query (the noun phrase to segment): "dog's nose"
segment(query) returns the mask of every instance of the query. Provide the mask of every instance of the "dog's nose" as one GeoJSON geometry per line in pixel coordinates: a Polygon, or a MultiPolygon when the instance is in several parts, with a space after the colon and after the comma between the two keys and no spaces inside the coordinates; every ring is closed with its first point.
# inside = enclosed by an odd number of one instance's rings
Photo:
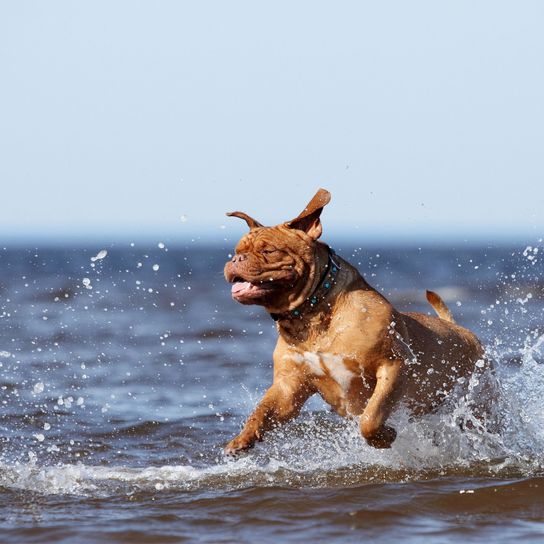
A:
{"type": "Polygon", "coordinates": [[[241,254],[236,254],[232,259],[232,261],[233,263],[245,261],[247,258],[247,254],[243,253],[239,253],[241,254]]]}

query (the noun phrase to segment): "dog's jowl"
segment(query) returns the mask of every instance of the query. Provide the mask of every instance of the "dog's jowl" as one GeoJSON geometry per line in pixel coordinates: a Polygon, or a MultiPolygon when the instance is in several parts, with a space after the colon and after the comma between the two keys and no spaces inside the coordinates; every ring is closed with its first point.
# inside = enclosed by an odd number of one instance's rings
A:
{"type": "Polygon", "coordinates": [[[451,313],[437,294],[427,291],[427,299],[439,317],[397,311],[390,302],[367,283],[357,270],[319,239],[322,233],[320,217],[324,207],[330,200],[330,194],[321,188],[297,218],[273,227],[265,227],[242,211],[229,214],[245,220],[250,230],[238,243],[234,257],[225,265],[225,277],[232,285],[232,298],[243,304],[262,305],[276,322],[279,336],[273,355],[274,365],[273,382],[237,437],[228,444],[225,451],[231,453],[250,448],[271,428],[296,417],[306,400],[316,392],[341,415],[358,417],[361,433],[369,444],[378,448],[390,447],[396,436],[396,431],[385,423],[397,402],[402,401],[416,414],[429,413],[446,399],[457,384],[468,381],[483,353],[480,343],[473,333],[455,323],[451,313]]]}

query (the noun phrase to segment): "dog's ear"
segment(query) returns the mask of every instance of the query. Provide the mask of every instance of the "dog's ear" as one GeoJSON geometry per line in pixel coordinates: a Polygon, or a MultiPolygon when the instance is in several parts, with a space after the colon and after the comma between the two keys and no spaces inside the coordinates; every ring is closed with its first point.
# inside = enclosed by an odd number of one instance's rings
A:
{"type": "Polygon", "coordinates": [[[315,240],[316,240],[322,235],[322,227],[320,219],[320,216],[325,205],[329,203],[331,199],[331,195],[326,189],[319,189],[312,199],[301,213],[294,219],[286,223],[286,226],[303,231],[315,240]]]}
{"type": "Polygon", "coordinates": [[[248,215],[243,212],[237,211],[233,212],[231,212],[226,214],[226,215],[232,217],[237,217],[241,219],[245,220],[250,230],[255,228],[262,227],[263,225],[248,215]]]}

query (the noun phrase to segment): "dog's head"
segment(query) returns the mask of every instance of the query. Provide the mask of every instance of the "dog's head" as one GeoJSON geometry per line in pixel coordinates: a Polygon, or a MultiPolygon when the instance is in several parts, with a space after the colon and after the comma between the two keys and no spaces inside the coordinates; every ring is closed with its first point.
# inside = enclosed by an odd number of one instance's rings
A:
{"type": "Polygon", "coordinates": [[[226,263],[224,271],[225,277],[232,285],[232,297],[242,304],[256,304],[264,306],[268,311],[281,313],[292,309],[301,304],[310,293],[316,276],[317,242],[322,233],[320,218],[323,208],[330,200],[330,192],[320,189],[300,214],[294,219],[273,227],[266,227],[243,212],[234,212],[226,214],[244,219],[251,230],[238,242],[233,259],[226,263]]]}

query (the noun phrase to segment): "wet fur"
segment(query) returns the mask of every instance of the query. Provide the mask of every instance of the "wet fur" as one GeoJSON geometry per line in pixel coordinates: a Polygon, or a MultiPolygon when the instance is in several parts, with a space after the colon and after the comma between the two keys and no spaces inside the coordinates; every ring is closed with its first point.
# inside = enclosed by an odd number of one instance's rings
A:
{"type": "Polygon", "coordinates": [[[449,310],[437,294],[427,291],[427,298],[440,317],[416,313],[403,313],[396,310],[386,298],[369,285],[353,266],[339,257],[340,270],[326,300],[297,318],[289,317],[289,312],[298,307],[314,292],[327,265],[328,247],[318,240],[322,232],[320,216],[331,195],[321,189],[296,219],[273,227],[264,227],[245,213],[233,213],[247,222],[251,231],[239,241],[234,258],[225,265],[225,278],[231,282],[242,280],[251,283],[252,289],[239,297],[241,303],[262,305],[269,312],[283,316],[277,323],[279,337],[273,356],[274,364],[273,383],[244,426],[240,434],[228,444],[225,451],[231,454],[252,447],[268,430],[297,416],[305,401],[316,392],[341,415],[357,417],[362,435],[370,445],[380,448],[390,447],[396,436],[396,431],[385,423],[398,401],[406,402],[414,414],[428,413],[445,401],[462,378],[469,378],[483,353],[480,343],[472,332],[456,324],[449,310]]]}

